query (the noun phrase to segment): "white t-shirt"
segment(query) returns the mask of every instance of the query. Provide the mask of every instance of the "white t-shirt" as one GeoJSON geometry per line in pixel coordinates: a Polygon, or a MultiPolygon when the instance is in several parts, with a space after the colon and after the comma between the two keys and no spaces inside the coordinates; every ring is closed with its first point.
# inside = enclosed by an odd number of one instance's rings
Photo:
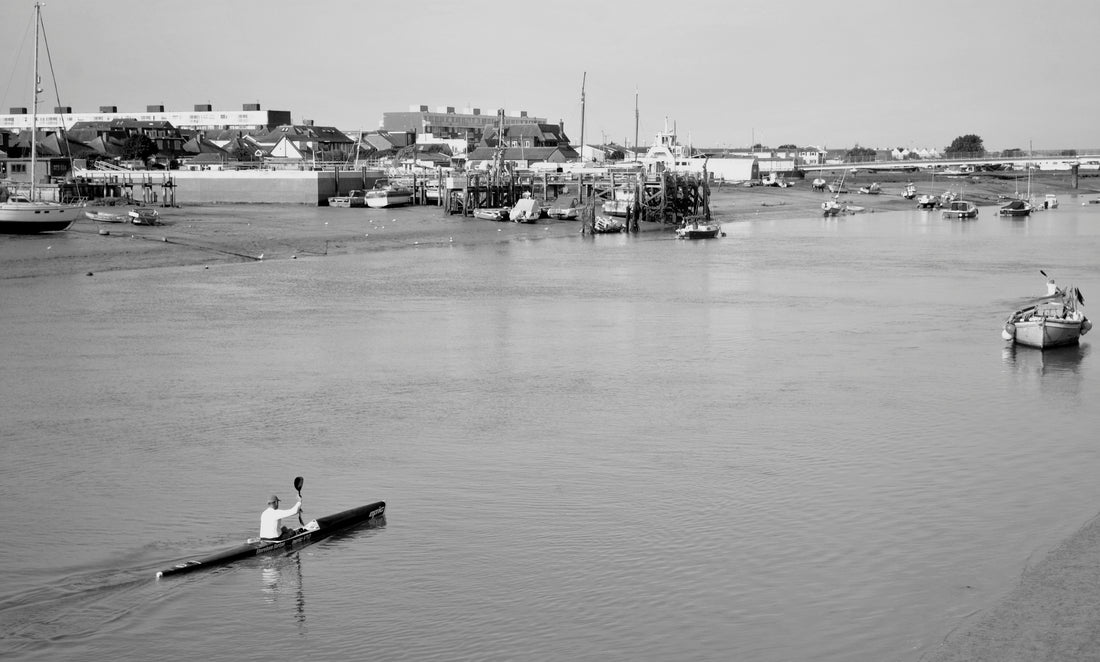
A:
{"type": "Polygon", "coordinates": [[[294,507],[284,510],[279,510],[269,506],[261,515],[260,522],[260,537],[269,539],[278,538],[281,533],[280,521],[284,518],[292,516],[299,512],[301,505],[301,501],[298,501],[294,507]]]}

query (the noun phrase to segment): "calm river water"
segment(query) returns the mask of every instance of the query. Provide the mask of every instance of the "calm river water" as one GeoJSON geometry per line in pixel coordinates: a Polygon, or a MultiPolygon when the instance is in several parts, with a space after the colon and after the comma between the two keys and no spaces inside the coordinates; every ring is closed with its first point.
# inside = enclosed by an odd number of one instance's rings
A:
{"type": "Polygon", "coordinates": [[[1000,322],[1022,298],[1045,292],[1040,270],[1100,297],[1100,208],[1069,199],[1026,220],[1001,220],[989,206],[976,221],[948,221],[916,210],[841,217],[726,221],[724,239],[690,242],[662,233],[429,247],[320,258],[0,280],[0,447],[5,535],[0,538],[0,657],[9,660],[266,660],[287,654],[314,660],[916,660],[1011,589],[1022,571],[1099,511],[1100,360],[1088,335],[1078,347],[1046,353],[1004,345],[1000,322]],[[269,493],[292,502],[295,475],[303,475],[306,519],[377,500],[388,503],[387,520],[282,557],[250,560],[215,571],[155,582],[156,569],[254,536],[269,493]]]}

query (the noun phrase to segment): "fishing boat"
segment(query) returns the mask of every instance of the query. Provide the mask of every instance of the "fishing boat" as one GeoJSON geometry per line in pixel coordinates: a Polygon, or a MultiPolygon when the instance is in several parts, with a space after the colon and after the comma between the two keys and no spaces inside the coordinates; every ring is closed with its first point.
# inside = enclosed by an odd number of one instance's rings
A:
{"type": "Polygon", "coordinates": [[[136,225],[156,225],[159,221],[159,212],[154,208],[144,207],[131,209],[128,213],[131,222],[136,225]]]}
{"type": "Polygon", "coordinates": [[[1060,205],[1056,194],[1050,193],[1046,193],[1043,200],[1038,207],[1045,210],[1057,208],[1060,205]]]}
{"type": "Polygon", "coordinates": [[[881,186],[876,182],[872,182],[869,186],[861,187],[859,189],[859,193],[864,194],[869,194],[874,195],[881,194],[881,186]]]}
{"type": "Polygon", "coordinates": [[[37,156],[37,113],[39,89],[39,33],[42,26],[41,11],[42,3],[35,3],[35,30],[32,111],[30,135],[31,156],[29,172],[30,182],[29,195],[10,195],[0,200],[0,233],[11,234],[33,234],[68,230],[71,224],[84,215],[84,205],[67,205],[39,200],[36,178],[37,156]]]}
{"type": "Polygon", "coordinates": [[[952,200],[942,209],[942,218],[971,219],[978,217],[978,208],[974,203],[963,200],[952,200]]]}
{"type": "Polygon", "coordinates": [[[1043,349],[1074,344],[1093,327],[1081,309],[1084,304],[1084,298],[1078,288],[1071,286],[1064,289],[1058,288],[1052,278],[1048,282],[1048,295],[1029,302],[1021,308],[1015,311],[1006,319],[1002,333],[1002,339],[1018,344],[1043,349]]]}
{"type": "Polygon", "coordinates": [[[714,238],[719,236],[721,229],[720,224],[712,222],[701,222],[695,220],[676,229],[677,237],[681,239],[701,239],[714,238]]]}
{"type": "Polygon", "coordinates": [[[365,201],[367,206],[373,208],[382,208],[409,205],[412,199],[412,190],[408,188],[389,185],[381,188],[374,189],[365,193],[365,201]]]}
{"type": "Polygon", "coordinates": [[[903,194],[903,198],[909,200],[915,199],[917,194],[917,190],[916,185],[910,182],[906,186],[903,194]]]}
{"type": "Polygon", "coordinates": [[[367,207],[365,192],[361,190],[351,190],[347,196],[333,196],[328,198],[328,203],[330,207],[352,208],[353,207],[367,207]]]}
{"type": "Polygon", "coordinates": [[[183,561],[156,573],[157,579],[226,565],[236,561],[265,554],[286,553],[296,550],[335,534],[364,523],[368,523],[384,516],[385,510],[385,502],[380,501],[323,517],[312,521],[285,538],[274,540],[255,538],[248,539],[245,543],[204,557],[183,561]]]}

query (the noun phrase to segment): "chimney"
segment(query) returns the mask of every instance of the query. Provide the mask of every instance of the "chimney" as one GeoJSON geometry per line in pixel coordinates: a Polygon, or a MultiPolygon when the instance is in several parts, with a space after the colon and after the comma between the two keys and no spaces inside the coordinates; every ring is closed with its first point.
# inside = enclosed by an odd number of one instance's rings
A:
{"type": "Polygon", "coordinates": [[[28,109],[25,107],[10,107],[10,114],[19,115],[23,115],[28,114],[28,109]]]}
{"type": "Polygon", "coordinates": [[[99,106],[99,112],[104,113],[117,113],[117,106],[99,106]]]}
{"type": "Polygon", "coordinates": [[[54,113],[61,114],[72,114],[72,107],[68,106],[59,106],[54,108],[54,113]]]}
{"type": "Polygon", "coordinates": [[[164,112],[164,105],[146,105],[146,112],[164,112]]]}
{"type": "Polygon", "coordinates": [[[476,116],[480,116],[481,112],[481,109],[479,108],[473,108],[473,110],[472,114],[476,116]]]}
{"type": "Polygon", "coordinates": [[[194,104],[194,112],[207,112],[212,111],[212,105],[208,104],[194,104]]]}
{"type": "Polygon", "coordinates": [[[243,111],[260,111],[261,107],[259,103],[249,103],[243,105],[243,111]]]}

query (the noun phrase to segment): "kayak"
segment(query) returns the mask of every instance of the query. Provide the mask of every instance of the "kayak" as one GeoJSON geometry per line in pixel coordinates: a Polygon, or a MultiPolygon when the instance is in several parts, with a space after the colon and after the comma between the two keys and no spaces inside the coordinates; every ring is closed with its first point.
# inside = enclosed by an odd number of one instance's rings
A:
{"type": "Polygon", "coordinates": [[[269,553],[288,552],[301,548],[339,532],[384,515],[385,511],[385,502],[379,501],[314,520],[288,537],[276,540],[253,538],[243,544],[202,558],[184,561],[156,573],[156,578],[187,573],[221,566],[242,559],[269,553]]]}

